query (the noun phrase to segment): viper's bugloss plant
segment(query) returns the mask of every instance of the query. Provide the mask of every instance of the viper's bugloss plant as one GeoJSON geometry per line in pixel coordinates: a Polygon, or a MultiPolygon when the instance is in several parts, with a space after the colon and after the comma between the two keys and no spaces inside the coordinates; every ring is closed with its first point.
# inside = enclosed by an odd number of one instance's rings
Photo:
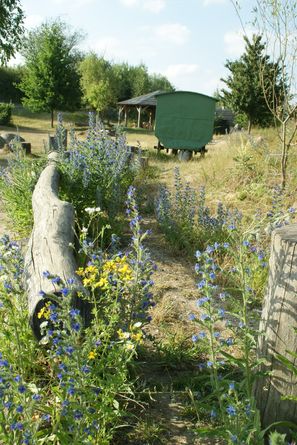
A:
{"type": "Polygon", "coordinates": [[[82,253],[89,259],[77,270],[77,276],[66,281],[45,271],[43,275],[55,285],[56,293],[46,294],[40,289],[44,302],[36,316],[40,321],[43,335],[38,348],[29,327],[26,301],[22,280],[23,260],[19,248],[5,236],[0,242],[0,315],[1,319],[0,332],[0,442],[10,445],[52,443],[57,445],[110,444],[115,432],[124,424],[123,418],[127,413],[127,405],[133,403],[133,383],[129,374],[129,369],[145,336],[144,327],[150,321],[149,308],[153,305],[151,289],[154,266],[143,243],[149,232],[141,230],[141,220],[134,197],[135,190],[130,188],[128,194],[127,211],[132,233],[131,245],[124,251],[119,251],[114,244],[109,252],[105,251],[88,237],[93,235],[91,228],[100,212],[98,208],[86,208],[91,222],[80,237],[82,253]],[[86,327],[79,309],[73,306],[74,293],[87,303],[91,311],[89,323],[86,327]]]}
{"type": "Polygon", "coordinates": [[[66,198],[74,204],[79,219],[84,211],[85,207],[100,207],[102,211],[106,211],[110,222],[113,223],[115,218],[124,207],[126,193],[128,188],[132,183],[137,171],[137,166],[131,162],[131,153],[126,141],[125,136],[121,134],[117,135],[115,139],[111,138],[100,122],[95,122],[91,113],[90,116],[90,125],[86,140],[79,140],[72,134],[70,144],[67,151],[61,151],[62,161],[60,167],[62,174],[62,197],[66,198]]]}
{"type": "Polygon", "coordinates": [[[244,239],[235,229],[230,231],[228,241],[207,246],[206,251],[196,251],[196,264],[195,269],[198,276],[197,284],[199,295],[197,302],[197,313],[192,313],[188,318],[198,326],[193,334],[192,341],[196,344],[203,343],[208,346],[208,353],[207,360],[199,365],[200,372],[208,374],[211,391],[206,397],[207,406],[212,406],[209,410],[208,416],[215,424],[224,429],[223,436],[231,443],[260,445],[263,441],[258,413],[253,396],[253,383],[258,371],[258,363],[255,352],[258,331],[257,324],[258,313],[254,308],[255,292],[253,285],[255,279],[254,275],[258,268],[262,272],[267,266],[263,252],[258,248],[254,239],[244,239]],[[223,288],[221,284],[223,274],[234,275],[233,288],[223,288]],[[228,263],[222,263],[219,258],[223,255],[233,260],[228,263]]]}
{"type": "Polygon", "coordinates": [[[207,245],[217,241],[223,241],[227,236],[228,226],[235,226],[241,218],[240,213],[236,210],[231,212],[219,201],[216,212],[212,212],[206,204],[205,188],[201,187],[198,194],[188,183],[183,183],[178,168],[175,168],[175,176],[174,189],[172,193],[166,186],[161,187],[159,194],[156,201],[156,216],[159,224],[167,239],[177,248],[192,254],[197,249],[204,249],[207,245]]]}

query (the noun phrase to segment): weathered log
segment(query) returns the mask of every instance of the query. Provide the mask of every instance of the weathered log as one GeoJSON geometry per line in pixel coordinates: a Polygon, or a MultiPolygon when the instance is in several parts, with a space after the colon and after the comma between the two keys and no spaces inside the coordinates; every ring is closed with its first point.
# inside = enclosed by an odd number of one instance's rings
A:
{"type": "MultiPolygon", "coordinates": [[[[34,190],[32,200],[34,219],[34,224],[25,259],[25,277],[28,295],[28,306],[31,326],[37,338],[41,338],[40,324],[43,320],[38,318],[38,314],[53,293],[59,296],[59,284],[53,284],[51,280],[44,276],[44,272],[49,271],[51,275],[60,277],[65,281],[75,277],[76,263],[71,245],[74,240],[74,209],[70,203],[61,201],[58,197],[59,181],[59,173],[56,164],[58,153],[50,153],[48,166],[42,172],[34,190]],[[40,295],[41,289],[49,298],[40,295]]],[[[80,309],[83,319],[87,322],[89,315],[89,306],[74,294],[73,299],[73,306],[80,309]]],[[[75,278],[79,282],[78,277],[75,278]]]]}
{"type": "Polygon", "coordinates": [[[296,353],[297,349],[297,335],[294,331],[297,327],[297,223],[274,231],[272,237],[272,243],[269,267],[270,269],[268,287],[264,303],[260,327],[260,331],[264,334],[259,336],[258,349],[258,356],[265,360],[261,370],[269,374],[262,377],[255,383],[255,395],[258,407],[260,411],[263,428],[276,421],[297,421],[297,403],[289,400],[283,400],[283,397],[297,397],[297,375],[279,360],[276,355],[280,354],[288,359],[293,366],[297,366],[297,359],[292,357],[288,351],[296,353]]]}

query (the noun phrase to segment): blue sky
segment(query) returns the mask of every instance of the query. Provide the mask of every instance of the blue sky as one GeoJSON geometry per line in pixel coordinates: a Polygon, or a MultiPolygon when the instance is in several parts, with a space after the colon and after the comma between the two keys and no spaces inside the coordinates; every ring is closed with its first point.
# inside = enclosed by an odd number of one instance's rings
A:
{"type": "Polygon", "coordinates": [[[26,16],[26,26],[30,28],[38,26],[48,18],[60,17],[74,29],[83,31],[87,36],[80,46],[84,51],[92,50],[110,60],[135,64],[142,62],[147,66],[150,73],[158,73],[166,75],[177,89],[199,92],[212,95],[215,89],[222,86],[220,78],[227,75],[224,65],[227,59],[233,60],[239,57],[243,50],[242,29],[234,8],[230,0],[45,0],[21,0],[26,16]]]}

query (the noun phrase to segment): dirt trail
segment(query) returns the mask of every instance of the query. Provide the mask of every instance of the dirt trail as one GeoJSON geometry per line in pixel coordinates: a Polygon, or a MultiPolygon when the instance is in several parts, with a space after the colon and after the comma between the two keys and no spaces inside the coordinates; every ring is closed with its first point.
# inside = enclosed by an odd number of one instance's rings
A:
{"type": "MultiPolygon", "coordinates": [[[[153,230],[153,234],[148,239],[147,246],[151,254],[152,260],[157,264],[157,270],[153,275],[156,306],[152,311],[152,318],[150,332],[156,340],[160,339],[164,340],[164,335],[170,331],[175,340],[180,335],[191,338],[193,327],[188,319],[189,314],[196,309],[197,291],[196,283],[197,279],[194,270],[195,258],[191,261],[171,251],[162,234],[158,229],[155,219],[148,217],[145,221],[145,225],[153,230]]],[[[149,415],[165,427],[166,445],[213,445],[224,443],[218,439],[200,439],[194,432],[194,424],[185,417],[185,391],[169,390],[176,377],[186,378],[188,370],[181,364],[175,368],[169,369],[152,361],[147,364],[146,375],[146,381],[151,385],[155,382],[164,387],[164,391],[160,389],[152,396],[155,402],[150,404],[149,415]]]]}

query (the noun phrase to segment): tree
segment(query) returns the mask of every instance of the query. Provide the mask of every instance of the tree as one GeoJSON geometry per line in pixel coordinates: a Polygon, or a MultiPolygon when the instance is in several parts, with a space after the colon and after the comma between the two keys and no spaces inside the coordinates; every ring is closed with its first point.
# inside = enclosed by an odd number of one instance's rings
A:
{"type": "Polygon", "coordinates": [[[157,91],[157,90],[169,92],[173,92],[175,89],[173,86],[166,77],[159,74],[153,74],[149,75],[149,90],[152,91],[157,91]]]}
{"type": "Polygon", "coordinates": [[[25,96],[23,102],[27,107],[33,111],[47,111],[51,113],[51,125],[53,128],[54,111],[58,110],[62,111],[66,110],[70,111],[75,109],[79,106],[81,96],[79,78],[77,64],[80,56],[75,47],[81,38],[80,33],[70,33],[66,24],[59,20],[45,23],[36,29],[30,32],[25,40],[22,52],[25,59],[25,66],[24,75],[19,88],[24,92],[25,96]]]}
{"type": "MultiPolygon", "coordinates": [[[[270,112],[274,119],[281,145],[281,163],[282,187],[285,188],[287,180],[287,170],[289,155],[295,139],[297,131],[296,79],[297,59],[297,2],[290,0],[256,0],[256,6],[253,11],[255,18],[255,24],[261,33],[265,35],[270,44],[268,50],[272,59],[277,62],[279,68],[280,86],[282,92],[281,101],[279,99],[277,91],[263,83],[263,91],[269,107],[270,112]],[[273,89],[273,100],[269,100],[270,90],[273,89]]],[[[275,77],[279,74],[275,72],[275,77]]]]}
{"type": "Polygon", "coordinates": [[[116,104],[116,93],[115,82],[112,69],[112,65],[102,57],[98,57],[95,53],[90,53],[82,60],[79,66],[79,70],[81,77],[81,86],[83,94],[83,101],[99,113],[102,113],[108,109],[108,107],[116,104]]]}
{"type": "Polygon", "coordinates": [[[22,77],[23,73],[23,66],[18,66],[16,67],[0,67],[0,102],[7,102],[20,103],[23,96],[21,92],[18,87],[22,77]]]}
{"type": "Polygon", "coordinates": [[[227,85],[228,89],[222,89],[222,97],[223,103],[237,113],[243,113],[247,116],[248,122],[248,132],[250,132],[253,125],[268,126],[272,124],[273,120],[269,106],[275,100],[280,101],[282,96],[282,86],[280,82],[280,68],[277,62],[275,63],[271,62],[268,55],[264,54],[265,46],[260,35],[253,35],[251,42],[245,35],[245,53],[236,61],[227,61],[224,67],[228,68],[231,74],[225,79],[220,79],[227,85]],[[265,94],[262,87],[265,86],[265,94]]]}
{"type": "Polygon", "coordinates": [[[21,43],[21,37],[24,31],[23,23],[24,19],[24,14],[20,5],[20,0],[1,0],[0,5],[0,63],[4,64],[15,54],[15,50],[19,48],[21,43]]]}

